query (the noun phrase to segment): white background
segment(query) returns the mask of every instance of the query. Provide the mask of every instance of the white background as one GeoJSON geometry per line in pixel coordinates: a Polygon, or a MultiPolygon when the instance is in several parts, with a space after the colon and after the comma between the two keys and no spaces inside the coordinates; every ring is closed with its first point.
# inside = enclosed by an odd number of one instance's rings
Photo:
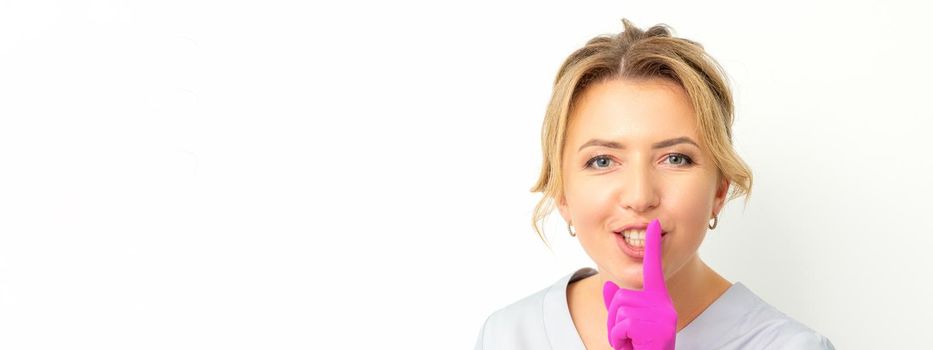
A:
{"type": "Polygon", "coordinates": [[[575,269],[592,264],[555,211],[545,228],[556,249],[551,254],[531,229],[531,212],[540,194],[528,192],[540,172],[540,128],[554,75],[564,58],[593,35],[620,32],[622,16],[641,26],[669,23],[677,35],[699,41],[727,69],[737,102],[735,145],[756,176],[750,205],[730,201],[699,253],[730,281],[741,281],[767,301],[830,338],[838,349],[917,348],[925,344],[933,293],[931,274],[931,82],[933,75],[928,5],[889,1],[828,3],[691,1],[678,4],[644,1],[538,3],[373,1],[365,3],[186,1],[4,1],[0,7],[0,349],[175,349],[472,348],[482,322],[492,312],[545,287],[575,269]]]}

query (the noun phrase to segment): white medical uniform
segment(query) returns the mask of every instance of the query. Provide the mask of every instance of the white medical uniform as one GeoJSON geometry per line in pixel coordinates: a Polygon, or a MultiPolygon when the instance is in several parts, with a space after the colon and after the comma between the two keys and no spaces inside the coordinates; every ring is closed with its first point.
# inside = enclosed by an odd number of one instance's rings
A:
{"type": "MultiPolygon", "coordinates": [[[[740,282],[736,282],[704,311],[676,335],[675,350],[714,349],[795,349],[836,350],[827,338],[769,305],[740,282]]],[[[527,349],[586,350],[573,322],[567,305],[566,292],[569,283],[596,274],[598,270],[588,267],[584,267],[560,279],[550,286],[492,313],[486,320],[481,329],[475,346],[475,350],[527,349]]]]}

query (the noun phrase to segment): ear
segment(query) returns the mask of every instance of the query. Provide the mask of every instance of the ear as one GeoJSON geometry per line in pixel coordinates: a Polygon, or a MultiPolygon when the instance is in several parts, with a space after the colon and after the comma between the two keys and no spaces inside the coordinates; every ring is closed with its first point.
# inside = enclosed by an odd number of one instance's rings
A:
{"type": "Polygon", "coordinates": [[[566,198],[563,192],[558,196],[556,201],[558,209],[561,215],[565,221],[572,224],[571,217],[568,204],[567,203],[566,198]]]}
{"type": "Polygon", "coordinates": [[[713,212],[712,214],[718,215],[724,206],[725,202],[727,196],[730,183],[728,179],[724,176],[720,176],[720,180],[717,186],[715,195],[714,199],[713,212]]]}

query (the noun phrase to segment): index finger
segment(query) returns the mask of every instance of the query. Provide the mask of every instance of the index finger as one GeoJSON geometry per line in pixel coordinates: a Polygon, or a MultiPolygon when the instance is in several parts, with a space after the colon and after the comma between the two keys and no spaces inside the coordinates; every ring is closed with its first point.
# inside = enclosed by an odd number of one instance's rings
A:
{"type": "Polygon", "coordinates": [[[661,227],[658,219],[654,219],[648,226],[646,231],[645,252],[643,263],[643,290],[663,291],[667,292],[663,274],[661,259],[661,227]]]}

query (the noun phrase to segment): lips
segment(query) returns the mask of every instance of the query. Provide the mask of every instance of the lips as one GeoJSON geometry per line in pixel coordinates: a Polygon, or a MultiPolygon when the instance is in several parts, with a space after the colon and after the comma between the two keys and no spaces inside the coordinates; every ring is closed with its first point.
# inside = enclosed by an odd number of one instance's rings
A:
{"type": "MultiPolygon", "coordinates": [[[[613,230],[613,232],[620,235],[624,232],[629,230],[646,231],[647,229],[648,223],[639,223],[635,224],[630,224],[613,230]]],[[[662,237],[668,233],[662,226],[662,237]]]]}
{"type": "MultiPolygon", "coordinates": [[[[645,235],[650,222],[637,222],[618,227],[613,230],[619,249],[632,258],[640,260],[644,258],[644,243],[645,235]],[[626,241],[624,233],[632,231],[638,231],[638,235],[629,234],[631,238],[636,236],[639,243],[639,247],[634,247],[627,242],[626,241]]],[[[661,230],[661,246],[667,240],[665,236],[669,233],[662,225],[661,230]]]]}
{"type": "MultiPolygon", "coordinates": [[[[644,258],[645,251],[643,246],[639,247],[634,247],[629,244],[625,239],[623,235],[617,233],[615,236],[617,244],[620,250],[626,255],[634,259],[640,260],[644,258]]],[[[668,232],[663,232],[661,238],[662,236],[661,245],[663,246],[666,239],[666,233],[668,232]]]]}

